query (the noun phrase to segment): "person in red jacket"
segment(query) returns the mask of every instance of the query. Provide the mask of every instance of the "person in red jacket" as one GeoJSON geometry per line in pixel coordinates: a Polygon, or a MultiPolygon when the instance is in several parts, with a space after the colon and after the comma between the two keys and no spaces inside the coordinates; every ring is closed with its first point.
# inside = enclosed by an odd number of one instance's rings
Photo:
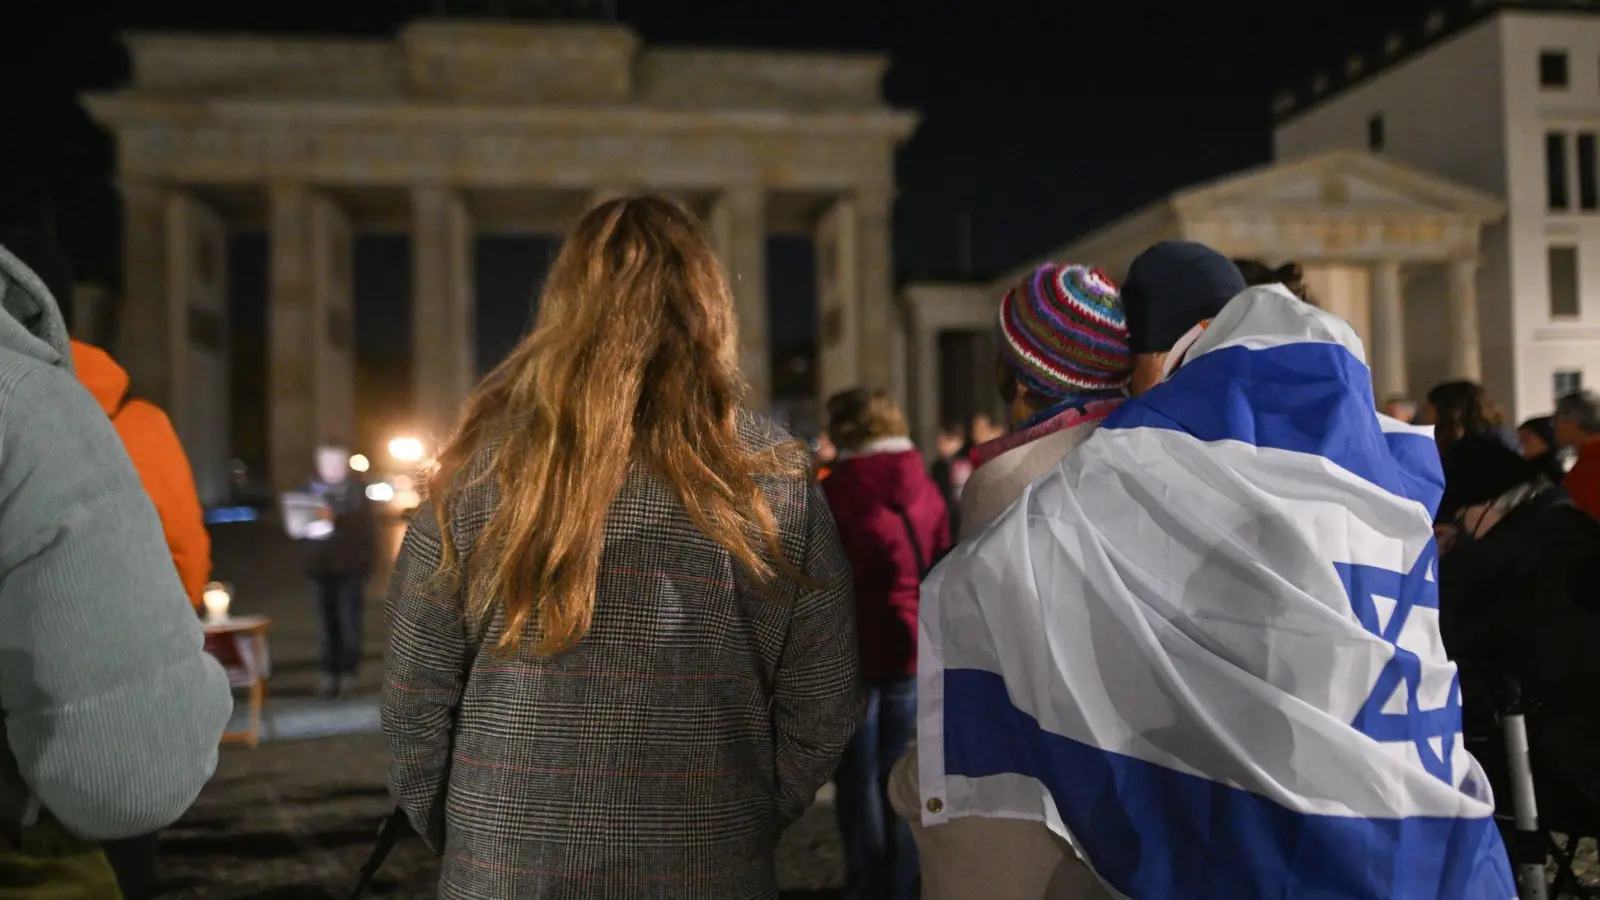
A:
{"type": "Polygon", "coordinates": [[[847,859],[847,885],[841,897],[914,900],[918,893],[918,863],[910,827],[889,810],[886,785],[892,765],[904,751],[916,728],[916,643],[920,583],[929,570],[952,546],[945,498],[927,472],[922,456],[909,439],[905,416],[886,392],[855,389],[830,398],[828,432],[839,452],[831,476],[822,484],[854,575],[860,654],[868,701],[866,718],[843,756],[835,775],[837,811],[847,859]]]}
{"type": "Polygon", "coordinates": [[[1554,438],[1561,447],[1574,450],[1577,454],[1576,461],[1565,477],[1563,484],[1575,505],[1593,516],[1600,517],[1600,396],[1590,391],[1579,391],[1559,398],[1554,417],[1554,438]]]}

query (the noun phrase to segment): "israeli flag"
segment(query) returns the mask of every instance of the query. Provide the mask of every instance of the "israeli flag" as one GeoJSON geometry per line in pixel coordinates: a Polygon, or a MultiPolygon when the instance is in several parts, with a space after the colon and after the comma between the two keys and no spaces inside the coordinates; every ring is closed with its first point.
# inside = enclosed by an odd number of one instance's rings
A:
{"type": "Polygon", "coordinates": [[[1484,774],[1462,745],[1459,682],[1439,637],[1432,516],[1444,481],[1431,434],[1376,414],[1362,344],[1348,325],[1272,286],[1249,290],[1227,305],[1164,384],[1122,407],[1079,449],[931,575],[921,593],[918,766],[926,826],[969,816],[1038,819],[1071,843],[1109,889],[1134,900],[1335,898],[1508,900],[1516,894],[1484,774]]]}

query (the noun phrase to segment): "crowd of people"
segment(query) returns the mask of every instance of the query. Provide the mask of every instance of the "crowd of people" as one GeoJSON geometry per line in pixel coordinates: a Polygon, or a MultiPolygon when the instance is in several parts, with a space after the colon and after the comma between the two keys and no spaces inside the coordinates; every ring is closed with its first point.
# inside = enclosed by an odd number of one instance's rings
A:
{"type": "MultiPolygon", "coordinates": [[[[1488,797],[1446,749],[1389,760],[1334,700],[1354,667],[1306,653],[1288,686],[1265,637],[1238,652],[1205,623],[1293,640],[1328,610],[1317,585],[1361,586],[1359,566],[1313,560],[1316,541],[1368,527],[1396,575],[1395,603],[1438,609],[1419,639],[1366,617],[1354,591],[1336,619],[1360,624],[1419,673],[1456,671],[1426,648],[1440,642],[1461,674],[1450,716],[1496,787],[1506,771],[1490,738],[1505,682],[1540,700],[1530,723],[1537,783],[1561,822],[1600,808],[1585,688],[1599,675],[1600,397],[1581,391],[1513,430],[1479,384],[1442,383],[1418,407],[1401,397],[1376,406],[1354,332],[1315,305],[1297,266],[1228,259],[1199,243],[1162,242],[1135,259],[1120,286],[1091,264],[1047,263],[998,299],[996,390],[1007,420],[944,424],[933,448],[918,448],[891,393],[862,386],[827,399],[827,431],[810,449],[743,405],[733,293],[700,222],[675,202],[643,195],[604,202],[580,220],[551,267],[533,331],[474,391],[428,476],[428,499],[408,529],[391,581],[383,721],[395,800],[441,863],[442,898],[775,898],[777,839],[832,779],[851,899],[1295,896],[1288,884],[1345,884],[1314,896],[1402,896],[1370,886],[1402,869],[1375,844],[1307,863],[1305,848],[1245,891],[1226,836],[1196,835],[1176,854],[1137,823],[1191,788],[1128,799],[1142,768],[1091,779],[1119,728],[1191,780],[1265,750],[1215,740],[1222,711],[1201,709],[1202,686],[1150,689],[1151,710],[1182,692],[1184,712],[1148,722],[1041,663],[1063,640],[1052,628],[1116,594],[1165,610],[1132,630],[1150,643],[1105,637],[1074,662],[1092,670],[1158,645],[1215,661],[1331,738],[1283,752],[1347,774],[1382,765],[1392,792],[1423,778],[1454,809],[1488,797]],[[956,719],[955,657],[986,660],[961,685],[999,677],[1022,718],[980,707],[981,754],[1008,761],[977,772],[956,719]],[[1173,476],[1156,477],[1172,434],[1187,439],[1185,473],[1239,512],[1198,514],[1173,476]],[[1303,502],[1353,512],[1301,542],[1271,504],[1314,486],[1303,502]],[[1332,376],[1302,402],[1291,390],[1308,376],[1274,356],[1225,353],[1315,346],[1332,376]],[[1211,561],[1172,583],[1137,558],[1161,546],[1211,561]],[[1273,616],[1226,600],[1259,594],[1289,603],[1273,616]],[[1432,427],[1433,449],[1418,456],[1413,445],[1413,420],[1432,427]],[[1184,893],[1150,887],[1180,871],[1196,874],[1184,893]],[[1083,765],[1078,775],[1043,757],[1046,745],[1083,765]],[[984,604],[983,592],[1016,592],[1006,603],[984,604]]],[[[68,343],[48,252],[10,237],[0,255],[0,721],[0,898],[148,896],[154,830],[178,818],[213,771],[230,692],[192,613],[210,566],[187,465],[160,412],[126,400],[126,376],[98,349],[68,343]]],[[[337,450],[313,485],[347,535],[316,546],[311,569],[328,623],[330,691],[337,691],[359,661],[361,577],[370,565],[370,539],[355,522],[363,503],[337,450]]],[[[1463,850],[1459,828],[1443,840],[1437,896],[1495,897],[1506,862],[1497,837],[1463,850]]],[[[1289,794],[1331,804],[1304,770],[1293,784],[1250,801],[1298,810],[1289,794]]],[[[1214,817],[1231,802],[1213,785],[1214,817]]]]}

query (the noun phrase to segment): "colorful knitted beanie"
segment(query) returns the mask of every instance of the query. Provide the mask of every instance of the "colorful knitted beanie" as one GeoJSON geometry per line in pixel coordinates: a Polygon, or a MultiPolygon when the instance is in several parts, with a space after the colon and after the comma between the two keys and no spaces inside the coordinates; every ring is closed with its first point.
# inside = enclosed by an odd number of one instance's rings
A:
{"type": "Polygon", "coordinates": [[[1123,389],[1130,381],[1131,367],[1126,320],[1116,285],[1100,270],[1084,266],[1045,264],[1002,298],[1000,316],[1005,350],[1020,383],[1030,392],[1052,398],[1123,389]]]}

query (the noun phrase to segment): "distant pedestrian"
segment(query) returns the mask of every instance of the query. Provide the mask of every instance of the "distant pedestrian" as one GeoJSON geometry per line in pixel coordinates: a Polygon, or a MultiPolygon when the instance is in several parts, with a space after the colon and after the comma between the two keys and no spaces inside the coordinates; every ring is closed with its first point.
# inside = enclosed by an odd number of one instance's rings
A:
{"type": "Polygon", "coordinates": [[[1558,399],[1554,419],[1554,437],[1561,447],[1576,451],[1576,460],[1562,482],[1575,505],[1594,516],[1600,517],[1600,396],[1590,391],[1579,391],[1558,399]]]}
{"type": "Polygon", "coordinates": [[[383,724],[392,758],[390,788],[430,847],[444,856],[439,895],[507,900],[776,900],[775,854],[780,834],[813,802],[861,719],[862,703],[849,566],[802,444],[741,406],[737,323],[730,289],[705,230],[687,210],[659,197],[631,197],[604,203],[581,218],[553,265],[538,304],[538,325],[469,399],[461,430],[440,455],[423,505],[407,532],[390,591],[390,636],[383,724]]]}
{"type": "Polygon", "coordinates": [[[969,441],[967,448],[969,452],[973,447],[991,442],[1005,436],[1007,432],[1006,427],[997,423],[993,417],[987,413],[980,412],[971,417],[967,433],[969,441]]]}
{"type": "Polygon", "coordinates": [[[815,470],[819,480],[825,480],[831,472],[831,468],[837,458],[837,450],[828,433],[824,429],[819,435],[814,443],[812,453],[815,470]]]}
{"type": "Polygon", "coordinates": [[[75,379],[66,326],[46,284],[9,252],[0,250],[0,734],[0,899],[110,900],[119,896],[118,880],[98,842],[149,834],[181,817],[215,769],[219,739],[232,710],[231,692],[221,666],[204,652],[202,629],[189,604],[163,537],[162,524],[107,415],[75,379]]]}
{"type": "MultiPolygon", "coordinates": [[[[74,338],[70,343],[75,374],[111,421],[161,521],[170,555],[191,604],[198,609],[212,569],[209,536],[189,460],[169,419],[159,406],[129,395],[129,375],[106,351],[74,338]]],[[[14,230],[3,236],[4,246],[37,274],[55,300],[65,323],[72,323],[74,279],[70,263],[56,243],[38,231],[14,230]]],[[[117,875],[124,900],[142,900],[152,894],[155,885],[159,835],[152,833],[105,843],[104,849],[117,875]]]]}
{"type": "Polygon", "coordinates": [[[841,453],[825,491],[854,575],[862,671],[868,691],[867,714],[835,772],[838,820],[845,847],[847,874],[843,900],[916,900],[919,866],[911,830],[890,808],[887,793],[890,770],[915,733],[918,598],[922,579],[951,546],[948,509],[909,436],[904,415],[887,392],[854,389],[828,399],[829,427],[841,453]]]}
{"type": "Polygon", "coordinates": [[[1386,415],[1393,419],[1406,424],[1410,424],[1414,422],[1417,416],[1417,408],[1414,402],[1403,396],[1392,396],[1385,400],[1382,411],[1386,415]]]}
{"type": "Polygon", "coordinates": [[[952,536],[960,533],[959,513],[962,493],[973,468],[968,456],[969,448],[964,425],[958,421],[945,423],[934,440],[936,456],[929,473],[945,499],[950,518],[950,529],[952,536]]]}
{"type": "MultiPolygon", "coordinates": [[[[1465,380],[1457,380],[1439,384],[1428,392],[1419,424],[1434,426],[1435,440],[1442,459],[1447,458],[1451,449],[1457,441],[1473,436],[1486,436],[1517,453],[1521,453],[1521,442],[1515,433],[1505,422],[1503,413],[1485,388],[1477,383],[1465,380]]],[[[1436,523],[1445,533],[1440,536],[1447,544],[1451,538],[1448,533],[1460,512],[1452,506],[1451,495],[1446,494],[1436,514],[1436,523]]]]}
{"type": "Polygon", "coordinates": [[[1523,458],[1533,463],[1537,471],[1554,485],[1561,486],[1567,474],[1567,466],[1563,456],[1563,450],[1557,439],[1554,416],[1543,416],[1526,420],[1517,428],[1523,458]]]}
{"type": "Polygon", "coordinates": [[[338,697],[354,685],[364,655],[363,624],[367,585],[374,560],[376,539],[376,515],[365,493],[365,484],[355,477],[349,465],[350,453],[345,447],[323,446],[316,451],[316,479],[308,486],[308,492],[321,501],[323,525],[312,538],[304,540],[306,573],[312,582],[322,634],[325,696],[338,697]]]}
{"type": "Polygon", "coordinates": [[[1455,442],[1467,436],[1484,435],[1493,438],[1509,449],[1520,452],[1521,446],[1513,431],[1506,425],[1504,414],[1484,386],[1471,381],[1458,380],[1441,383],[1427,393],[1421,424],[1432,424],[1435,429],[1435,438],[1443,459],[1455,442]]]}

